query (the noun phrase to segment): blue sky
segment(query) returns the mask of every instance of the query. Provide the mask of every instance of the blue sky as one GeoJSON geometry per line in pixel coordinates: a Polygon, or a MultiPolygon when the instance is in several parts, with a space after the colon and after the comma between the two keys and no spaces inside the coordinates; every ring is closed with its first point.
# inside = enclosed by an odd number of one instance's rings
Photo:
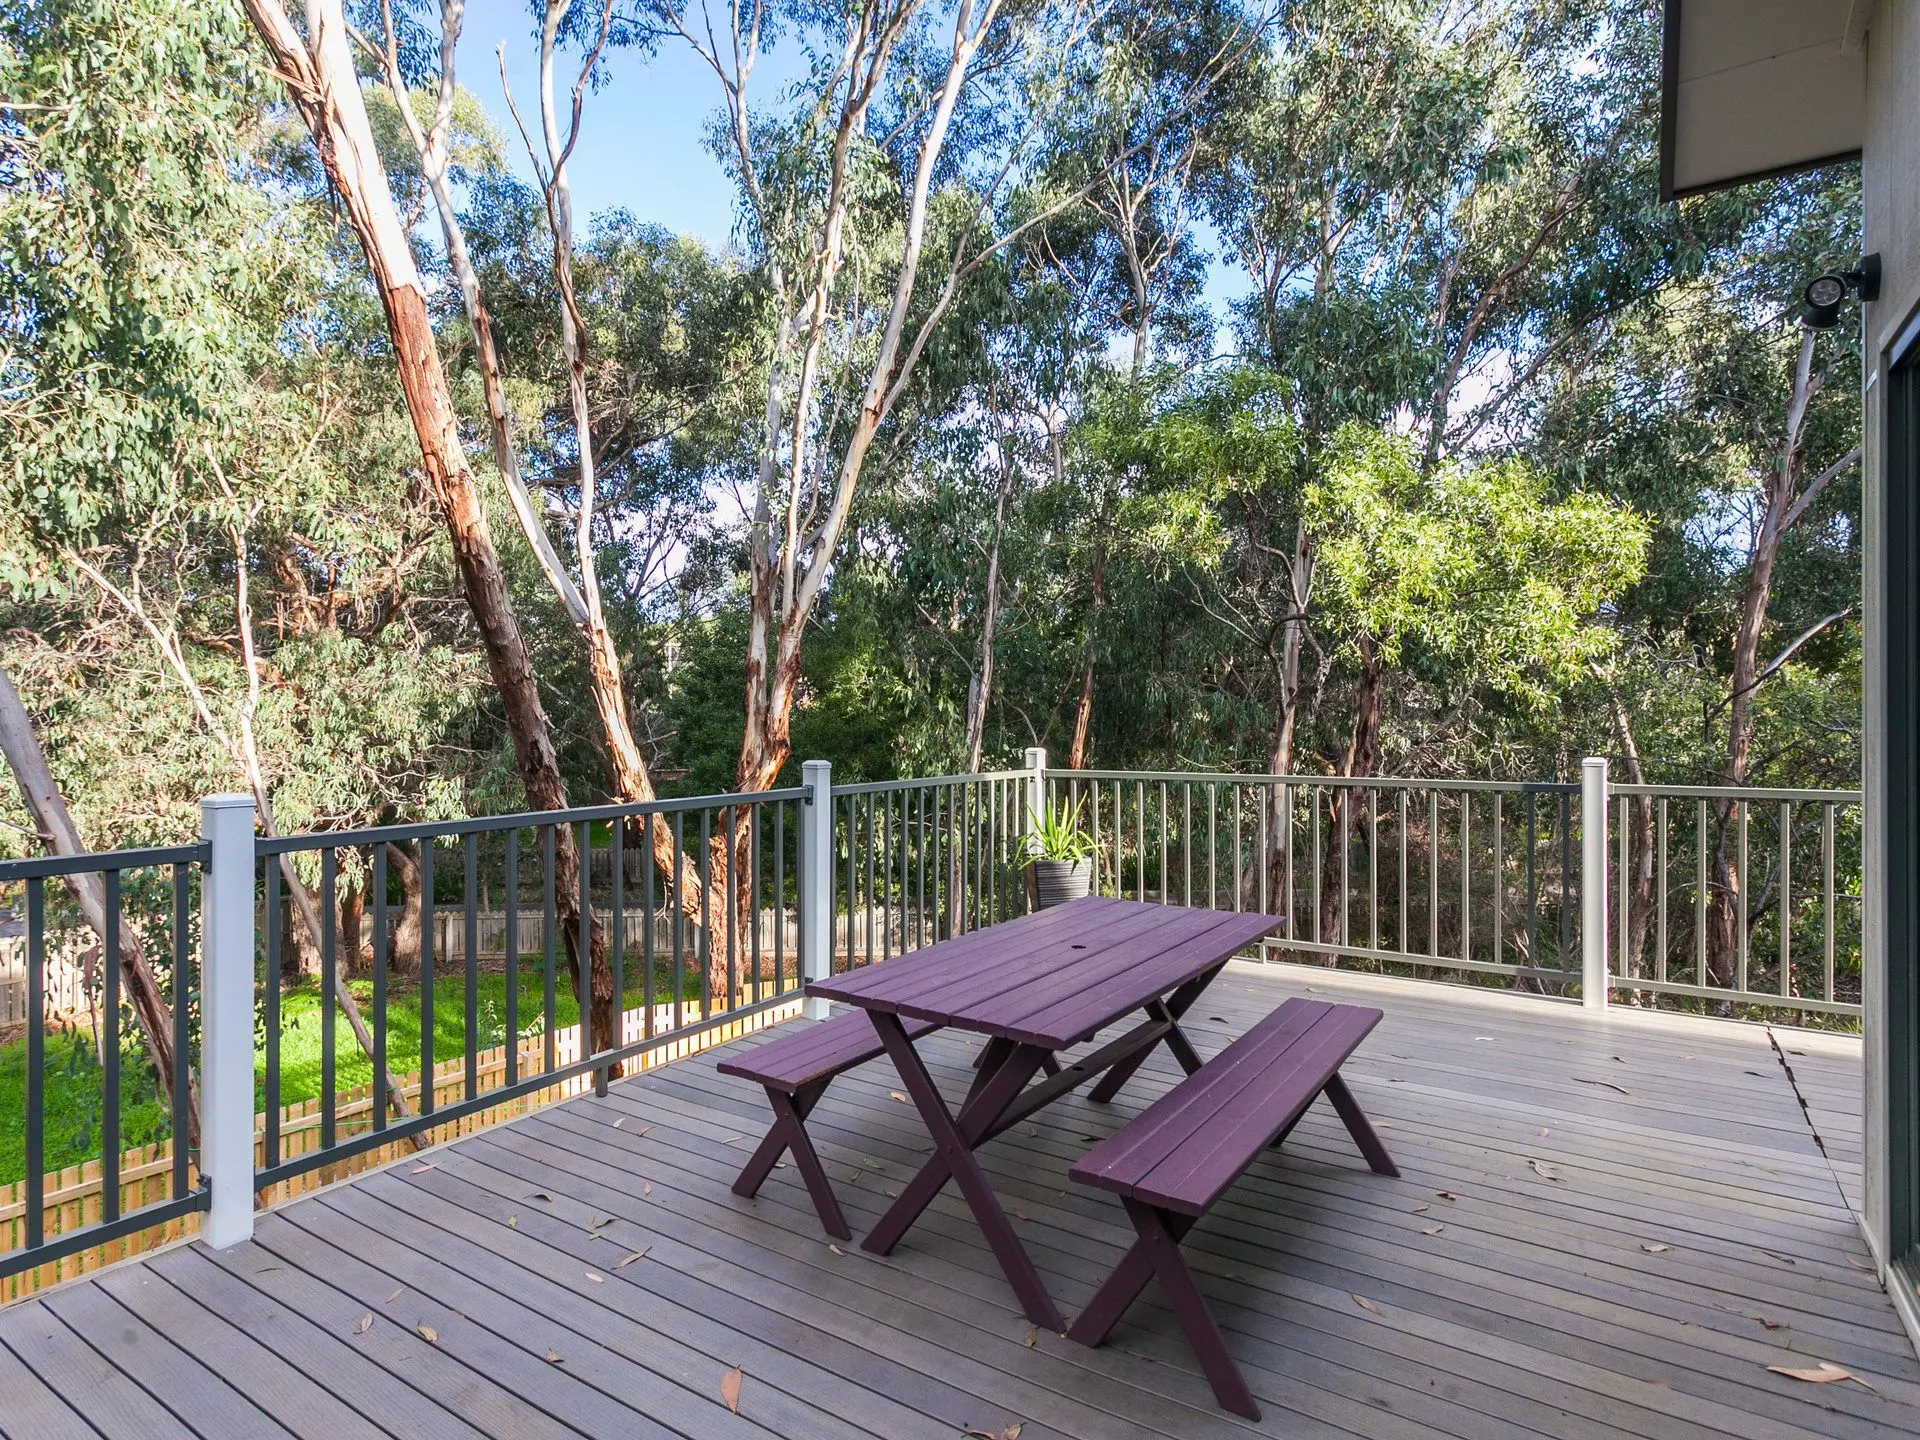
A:
{"type": "MultiPolygon", "coordinates": [[[[706,145],[706,136],[722,105],[718,80],[683,41],[665,40],[652,57],[631,51],[612,53],[606,61],[608,80],[586,98],[580,141],[569,164],[576,212],[583,217],[618,207],[719,248],[728,245],[735,217],[733,185],[706,145]]],[[[536,35],[527,0],[469,0],[459,55],[460,80],[491,113],[509,140],[509,154],[516,173],[531,180],[531,169],[503,98],[495,49],[502,40],[507,44],[508,72],[517,105],[530,124],[537,124],[536,35]]],[[[1210,268],[1207,292],[1217,317],[1224,319],[1227,299],[1248,293],[1247,279],[1236,268],[1216,260],[1210,268]]],[[[763,58],[754,78],[763,104],[773,100],[782,81],[798,72],[779,50],[763,58]]],[[[556,64],[556,87],[570,87],[574,68],[556,64]]]]}

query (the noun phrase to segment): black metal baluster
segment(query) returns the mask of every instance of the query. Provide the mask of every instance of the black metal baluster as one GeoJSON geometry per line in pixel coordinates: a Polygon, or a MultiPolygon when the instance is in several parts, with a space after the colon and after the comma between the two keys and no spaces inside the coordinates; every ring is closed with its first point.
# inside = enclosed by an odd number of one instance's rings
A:
{"type": "Polygon", "coordinates": [[[669,889],[672,907],[671,930],[673,945],[673,1030],[684,1027],[685,956],[684,952],[686,920],[684,885],[684,811],[675,811],[673,821],[673,872],[669,889]]]}
{"type": "Polygon", "coordinates": [[[773,898],[774,992],[776,996],[784,994],[786,986],[785,951],[784,940],[786,929],[785,842],[787,819],[787,806],[784,800],[776,803],[776,818],[774,828],[774,866],[775,872],[773,898]]]}
{"type": "Polygon", "coordinates": [[[189,976],[189,872],[185,863],[173,865],[172,957],[172,989],[173,1068],[171,1094],[170,1133],[172,1141],[172,1197],[179,1200],[189,1194],[189,1102],[192,1068],[189,1057],[188,1013],[190,993],[189,976]]]}
{"type": "Polygon", "coordinates": [[[282,876],[275,858],[269,856],[263,866],[265,953],[265,973],[262,986],[265,1038],[265,1061],[263,1154],[265,1167],[271,1169],[281,1162],[281,1075],[280,1052],[281,943],[282,925],[281,896],[282,876]]]}
{"type": "Polygon", "coordinates": [[[541,829],[543,860],[543,999],[545,1073],[551,1073],[557,1066],[557,996],[556,992],[557,940],[557,828],[549,824],[541,829]]]}
{"type": "Polygon", "coordinates": [[[737,804],[726,807],[724,829],[726,834],[727,862],[725,866],[726,926],[726,963],[728,991],[726,1009],[730,1011],[739,1007],[738,951],[739,947],[737,862],[739,851],[739,813],[737,804]]]}
{"type": "Polygon", "coordinates": [[[420,839],[420,879],[422,890],[420,944],[420,971],[419,1010],[420,1052],[419,1114],[431,1114],[436,1107],[435,1060],[436,1041],[434,1003],[435,933],[437,927],[434,896],[435,883],[434,870],[435,837],[428,835],[420,839]]]}
{"type": "Polygon", "coordinates": [[[656,864],[653,851],[653,835],[654,817],[650,814],[643,819],[646,831],[644,864],[642,959],[643,967],[644,1037],[651,1041],[656,1032],[655,1005],[655,938],[656,910],[655,887],[656,864]]]}
{"type": "MultiPolygon", "coordinates": [[[[32,1249],[44,1243],[45,1107],[45,1050],[46,1010],[44,990],[44,880],[36,875],[26,880],[27,936],[27,1064],[25,1080],[25,1245],[32,1249]]],[[[182,1136],[176,1136],[176,1144],[184,1144],[182,1136]]]]}
{"type": "Polygon", "coordinates": [[[370,885],[373,893],[372,982],[373,1033],[375,1045],[373,1087],[373,1127],[377,1132],[386,1129],[390,1100],[385,1078],[388,1074],[387,975],[389,961],[388,902],[387,898],[388,866],[386,844],[377,842],[372,848],[370,885]]]}
{"type": "Polygon", "coordinates": [[[518,894],[520,882],[519,831],[515,827],[505,832],[504,922],[506,1035],[505,1073],[507,1085],[517,1084],[519,1077],[519,989],[518,964],[520,949],[518,941],[518,894]]]}
{"type": "Polygon", "coordinates": [[[614,1030],[611,1042],[615,1048],[624,1048],[626,1003],[624,963],[625,939],[624,895],[624,837],[626,817],[618,816],[613,819],[610,858],[612,869],[612,922],[610,940],[614,1006],[614,1030]]]}
{"type": "Polygon", "coordinates": [[[331,1150],[337,1141],[336,990],[339,981],[336,927],[337,907],[337,849],[325,846],[321,852],[321,909],[320,923],[321,973],[321,1106],[320,1149],[331,1150]]]}
{"type": "Polygon", "coordinates": [[[103,1027],[104,1101],[101,1136],[101,1214],[103,1222],[111,1223],[119,1218],[121,1205],[120,1182],[121,1141],[120,1136],[121,1073],[119,1023],[121,992],[120,936],[121,924],[120,871],[111,868],[105,872],[105,931],[102,953],[103,994],[102,1017],[103,1027]]]}
{"type": "Polygon", "coordinates": [[[758,1003],[762,998],[762,904],[764,897],[761,869],[762,830],[761,819],[765,802],[754,802],[748,806],[748,842],[750,859],[749,888],[750,892],[751,994],[751,1003],[758,1003]]]}
{"type": "Polygon", "coordinates": [[[712,811],[704,808],[700,812],[700,848],[697,866],[700,905],[699,946],[701,1013],[703,1021],[711,1016],[714,997],[711,984],[712,962],[711,940],[713,899],[710,870],[712,811]]]}
{"type": "Polygon", "coordinates": [[[463,837],[465,950],[464,960],[465,1006],[464,1022],[465,1098],[471,1102],[478,1094],[478,895],[478,836],[470,831],[463,837]]]}

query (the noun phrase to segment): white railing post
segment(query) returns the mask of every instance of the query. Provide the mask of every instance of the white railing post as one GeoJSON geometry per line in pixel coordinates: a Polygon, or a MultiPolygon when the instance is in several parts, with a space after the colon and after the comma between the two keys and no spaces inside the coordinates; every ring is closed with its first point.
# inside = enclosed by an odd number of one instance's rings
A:
{"type": "Polygon", "coordinates": [[[1609,806],[1608,763],[1605,758],[1589,757],[1582,761],[1581,812],[1582,995],[1587,1010],[1604,1011],[1608,1004],[1608,818],[1609,806]]]}
{"type": "Polygon", "coordinates": [[[1023,836],[1031,832],[1036,822],[1036,817],[1045,817],[1047,812],[1046,787],[1047,752],[1044,747],[1031,747],[1025,750],[1026,788],[1026,814],[1023,818],[1020,832],[1023,836]]]}
{"type": "Polygon", "coordinates": [[[202,887],[201,1167],[210,1191],[211,1209],[200,1232],[202,1240],[217,1249],[248,1241],[253,1235],[254,1159],[254,927],[255,811],[252,796],[242,794],[207,795],[201,802],[202,837],[211,847],[202,887]]]}
{"type": "MultiPolygon", "coordinates": [[[[802,805],[798,897],[802,983],[827,979],[832,972],[834,932],[833,895],[833,832],[832,775],[830,761],[812,760],[802,763],[802,783],[808,793],[802,805]]],[[[828,1001],[810,998],[805,1001],[804,1012],[809,1019],[825,1019],[829,1013],[828,1001]]]]}

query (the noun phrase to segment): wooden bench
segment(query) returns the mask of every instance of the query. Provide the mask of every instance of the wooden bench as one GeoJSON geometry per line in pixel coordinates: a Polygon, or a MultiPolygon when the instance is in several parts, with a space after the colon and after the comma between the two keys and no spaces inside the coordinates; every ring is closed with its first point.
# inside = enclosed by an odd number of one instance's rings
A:
{"type": "Polygon", "coordinates": [[[1325,1092],[1374,1172],[1395,1177],[1399,1173],[1338,1073],[1341,1065],[1383,1016],[1375,1009],[1292,998],[1070,1168],[1073,1180],[1119,1194],[1140,1238],[1071,1327],[1071,1339],[1098,1347],[1151,1278],[1158,1277],[1222,1406],[1256,1421],[1260,1412],[1178,1250],[1180,1239],[1262,1152],[1283,1142],[1316,1097],[1325,1092]]]}
{"type": "MultiPolygon", "coordinates": [[[[805,1121],[833,1078],[885,1052],[871,1019],[864,1012],[853,1011],[787,1032],[722,1062],[716,1068],[720,1073],[749,1079],[763,1085],[775,1116],[773,1125],[732,1186],[735,1195],[753,1197],[784,1153],[791,1151],[827,1232],[839,1239],[851,1240],[851,1231],[835,1197],[822,1164],[805,1129],[805,1121]]],[[[937,1028],[931,1021],[911,1021],[904,1026],[910,1039],[937,1028]]]]}

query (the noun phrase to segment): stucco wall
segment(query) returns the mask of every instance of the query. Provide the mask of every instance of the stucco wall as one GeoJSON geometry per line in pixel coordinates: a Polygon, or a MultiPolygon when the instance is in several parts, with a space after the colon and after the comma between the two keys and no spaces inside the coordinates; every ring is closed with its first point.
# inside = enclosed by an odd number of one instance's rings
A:
{"type": "MultiPolygon", "coordinates": [[[[1882,297],[1863,314],[1866,357],[1864,530],[1866,631],[1870,638],[1882,631],[1880,512],[1886,482],[1881,372],[1888,347],[1920,308],[1920,5],[1910,0],[1879,0],[1867,30],[1867,115],[1864,154],[1865,248],[1882,256],[1882,297]]],[[[1886,1262],[1887,1190],[1884,1157],[1887,1131],[1882,1047],[1885,1036],[1885,1011],[1883,923],[1877,906],[1868,906],[1865,939],[1867,1189],[1865,1227],[1877,1257],[1886,1262]]],[[[1886,896],[1883,816],[1876,802],[1885,740],[1880,727],[1881,675],[1872,642],[1867,648],[1864,784],[1868,814],[1865,877],[1868,896],[1886,896]]],[[[1920,1344],[1920,1310],[1911,1294],[1896,1294],[1909,1328],[1920,1344]]]]}

